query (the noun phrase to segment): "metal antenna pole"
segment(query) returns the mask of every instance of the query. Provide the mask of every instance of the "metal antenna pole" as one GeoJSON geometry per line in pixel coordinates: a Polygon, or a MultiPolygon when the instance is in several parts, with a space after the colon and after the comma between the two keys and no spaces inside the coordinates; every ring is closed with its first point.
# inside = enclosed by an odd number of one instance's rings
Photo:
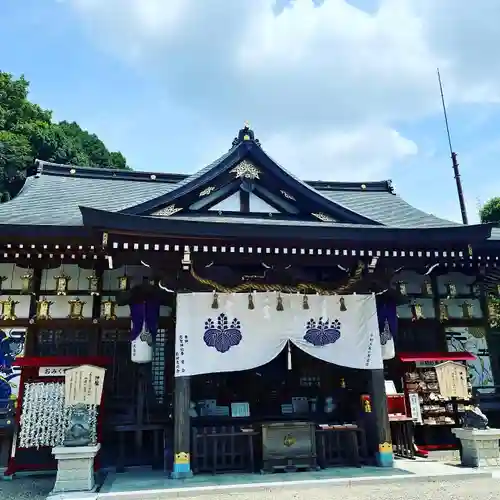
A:
{"type": "Polygon", "coordinates": [[[452,146],[448,120],[446,106],[444,97],[443,88],[439,69],[438,67],[437,73],[440,90],[442,104],[446,128],[447,133],[448,141],[452,163],[459,201],[461,213],[463,224],[468,225],[468,220],[462,185],[459,170],[459,165],[457,159],[457,154],[453,150],[452,146]]]}

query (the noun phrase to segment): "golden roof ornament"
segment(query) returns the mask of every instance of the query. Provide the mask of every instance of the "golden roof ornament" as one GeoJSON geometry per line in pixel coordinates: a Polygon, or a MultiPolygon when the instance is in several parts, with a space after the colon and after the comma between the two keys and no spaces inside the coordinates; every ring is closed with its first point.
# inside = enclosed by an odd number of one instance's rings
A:
{"type": "Polygon", "coordinates": [[[70,307],[70,309],[68,317],[70,319],[78,320],[82,320],[84,316],[83,315],[84,306],[87,302],[81,301],[78,297],[75,299],[69,300],[68,303],[70,307]]]}
{"type": "Polygon", "coordinates": [[[177,213],[183,210],[183,208],[181,207],[176,207],[175,203],[170,205],[154,213],[153,215],[156,216],[168,217],[177,213]]]}
{"type": "Polygon", "coordinates": [[[199,197],[202,197],[210,195],[212,192],[216,190],[216,187],[214,186],[208,186],[199,193],[199,197]]]}
{"type": "Polygon", "coordinates": [[[324,222],[334,222],[335,220],[330,216],[322,212],[314,212],[316,213],[311,213],[311,215],[324,222]]]}
{"type": "MultiPolygon", "coordinates": [[[[244,124],[244,130],[248,130],[250,129],[250,125],[248,121],[245,121],[244,124]]],[[[250,134],[246,134],[243,136],[243,140],[247,141],[250,140],[251,140],[251,138],[250,134]]]]}
{"type": "Polygon", "coordinates": [[[15,312],[16,305],[20,303],[9,296],[7,299],[0,301],[1,311],[0,318],[4,321],[13,321],[17,319],[15,312]]]}
{"type": "Polygon", "coordinates": [[[254,164],[247,160],[243,160],[237,165],[230,172],[235,174],[236,178],[255,180],[253,179],[259,179],[260,171],[254,164]]]}

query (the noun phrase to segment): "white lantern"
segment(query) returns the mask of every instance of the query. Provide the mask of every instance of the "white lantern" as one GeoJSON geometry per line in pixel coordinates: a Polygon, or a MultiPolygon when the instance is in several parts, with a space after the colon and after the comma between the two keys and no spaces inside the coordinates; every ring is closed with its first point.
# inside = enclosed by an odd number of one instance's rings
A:
{"type": "Polygon", "coordinates": [[[152,339],[151,335],[143,326],[143,329],[136,339],[131,342],[131,358],[132,362],[140,364],[151,363],[153,358],[153,354],[152,339]]]}

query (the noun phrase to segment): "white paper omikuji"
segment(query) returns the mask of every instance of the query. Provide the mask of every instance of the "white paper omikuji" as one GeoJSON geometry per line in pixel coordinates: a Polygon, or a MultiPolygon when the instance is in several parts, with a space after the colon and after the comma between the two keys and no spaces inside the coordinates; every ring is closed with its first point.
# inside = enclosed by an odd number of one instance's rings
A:
{"type": "MultiPolygon", "coordinates": [[[[20,423],[19,444],[20,448],[34,448],[59,446],[63,444],[73,408],[64,406],[64,383],[48,383],[38,382],[25,384],[20,423]]],[[[91,436],[91,442],[95,444],[97,436],[97,406],[88,406],[91,436]]]]}

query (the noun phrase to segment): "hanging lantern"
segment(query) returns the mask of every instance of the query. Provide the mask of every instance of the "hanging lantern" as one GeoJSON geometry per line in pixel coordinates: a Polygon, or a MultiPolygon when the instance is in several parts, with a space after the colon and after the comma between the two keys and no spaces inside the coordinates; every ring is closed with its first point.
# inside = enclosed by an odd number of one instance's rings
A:
{"type": "Polygon", "coordinates": [[[99,277],[96,276],[93,272],[92,275],[88,277],[87,276],[88,284],[88,292],[89,290],[91,296],[98,296],[99,294],[99,277]]]}
{"type": "Polygon", "coordinates": [[[424,280],[421,290],[422,294],[426,296],[431,296],[433,295],[432,284],[429,280],[424,280]]]}
{"type": "Polygon", "coordinates": [[[87,302],[82,301],[77,297],[78,298],[68,301],[70,308],[68,319],[81,320],[83,319],[83,312],[84,306],[87,302]]]}
{"type": "Polygon", "coordinates": [[[488,303],[488,313],[489,323],[492,328],[496,328],[499,325],[500,321],[499,309],[498,304],[491,299],[490,299],[488,303]]]}
{"type": "Polygon", "coordinates": [[[406,296],[407,294],[407,283],[403,281],[398,281],[397,284],[399,292],[401,295],[406,296]]]}
{"type": "Polygon", "coordinates": [[[424,317],[422,308],[421,304],[417,303],[416,301],[412,301],[411,305],[410,305],[412,312],[412,319],[413,321],[423,319],[424,317]]]}
{"type": "Polygon", "coordinates": [[[101,313],[103,318],[108,321],[111,320],[116,320],[117,318],[116,313],[116,309],[117,305],[115,301],[110,298],[108,298],[108,300],[102,302],[101,307],[102,313],[101,313]]]}
{"type": "Polygon", "coordinates": [[[0,292],[3,288],[3,282],[7,280],[7,277],[5,276],[0,276],[0,292]]]}
{"type": "Polygon", "coordinates": [[[144,327],[139,336],[131,341],[131,358],[132,362],[136,363],[141,364],[151,363],[153,358],[153,347],[149,341],[151,336],[144,327]]]}
{"type": "Polygon", "coordinates": [[[13,300],[9,295],[8,299],[0,301],[1,310],[1,314],[0,316],[2,320],[7,321],[12,321],[17,319],[15,312],[15,306],[20,302],[13,300]]]}
{"type": "Polygon", "coordinates": [[[39,320],[48,320],[52,319],[50,313],[50,308],[54,303],[54,302],[47,299],[47,297],[45,297],[41,300],[37,301],[36,312],[36,319],[39,320]]]}
{"type": "Polygon", "coordinates": [[[457,289],[455,284],[451,282],[450,282],[446,284],[446,286],[448,297],[455,297],[457,294],[457,289]]]}
{"type": "Polygon", "coordinates": [[[20,277],[21,281],[21,293],[24,294],[33,294],[34,292],[34,280],[33,271],[29,270],[20,277]]]}
{"type": "Polygon", "coordinates": [[[473,315],[473,308],[472,304],[466,301],[460,306],[462,310],[462,317],[465,319],[471,319],[473,315]]]}
{"type": "Polygon", "coordinates": [[[60,275],[53,277],[56,281],[56,292],[58,296],[62,296],[67,295],[69,281],[70,281],[71,277],[67,275],[66,275],[63,270],[60,275]]]}
{"type": "Polygon", "coordinates": [[[121,291],[128,291],[130,286],[130,277],[126,275],[125,275],[118,277],[118,289],[121,291]]]}
{"type": "Polygon", "coordinates": [[[444,301],[440,301],[439,306],[440,322],[445,321],[449,319],[449,315],[448,306],[444,301]]]}

